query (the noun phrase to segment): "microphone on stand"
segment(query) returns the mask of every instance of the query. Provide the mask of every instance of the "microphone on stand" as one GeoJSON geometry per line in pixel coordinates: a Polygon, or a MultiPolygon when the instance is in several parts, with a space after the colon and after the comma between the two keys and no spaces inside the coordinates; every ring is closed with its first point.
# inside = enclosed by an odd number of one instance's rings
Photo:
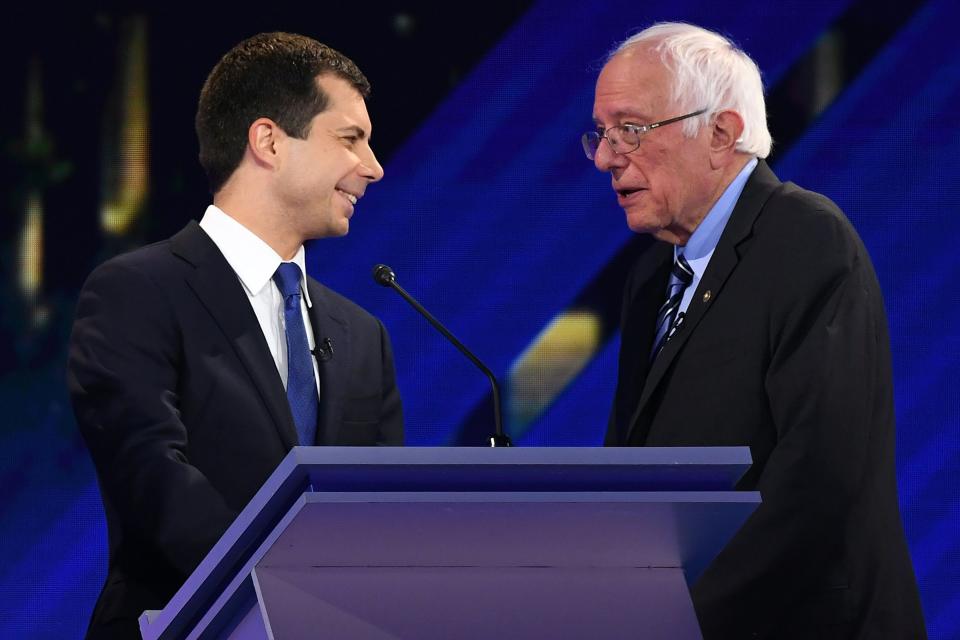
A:
{"type": "Polygon", "coordinates": [[[490,447],[512,447],[512,441],[503,431],[500,397],[498,385],[495,376],[480,360],[414,298],[397,283],[395,273],[388,265],[378,264],[373,268],[373,280],[382,286],[393,289],[404,299],[477,367],[486,375],[492,385],[495,423],[495,432],[489,439],[490,447]]]}

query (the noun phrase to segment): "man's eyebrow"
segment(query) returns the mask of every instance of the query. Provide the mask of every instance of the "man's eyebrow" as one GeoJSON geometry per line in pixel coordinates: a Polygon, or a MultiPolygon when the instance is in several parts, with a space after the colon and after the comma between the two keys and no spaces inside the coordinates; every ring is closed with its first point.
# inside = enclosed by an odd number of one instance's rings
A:
{"type": "MultiPolygon", "coordinates": [[[[623,109],[615,111],[611,114],[613,121],[619,121],[626,120],[643,123],[651,121],[650,117],[638,111],[629,109],[623,109]]],[[[593,116],[593,122],[599,126],[602,124],[600,120],[597,116],[593,116]]]]}
{"type": "Polygon", "coordinates": [[[348,133],[354,135],[361,140],[366,138],[367,134],[365,130],[360,127],[355,125],[340,127],[337,131],[341,133],[348,133]]]}

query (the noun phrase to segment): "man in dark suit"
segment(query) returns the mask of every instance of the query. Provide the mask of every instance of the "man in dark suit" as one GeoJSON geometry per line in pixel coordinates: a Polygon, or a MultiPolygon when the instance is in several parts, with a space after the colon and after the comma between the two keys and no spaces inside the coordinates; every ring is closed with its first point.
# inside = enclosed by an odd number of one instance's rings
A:
{"type": "Polygon", "coordinates": [[[215,197],[199,225],[193,222],[172,238],[105,262],[90,276],[81,294],[69,352],[69,386],[78,422],[95,463],[107,518],[110,554],[108,576],[91,621],[88,638],[139,638],[138,617],[143,610],[163,607],[287,453],[297,444],[400,445],[403,439],[402,417],[389,340],[381,323],[359,307],[305,275],[303,244],[308,239],[345,235],[358,198],[384,174],[369,145],[371,126],[364,100],[370,85],[347,57],[311,39],[291,34],[271,33],[252,37],[228,52],[210,74],[202,91],[196,119],[201,161],[215,197]]]}
{"type": "Polygon", "coordinates": [[[925,633],[916,584],[899,515],[894,464],[894,412],[888,332],[880,290],[867,251],[843,213],[828,198],[779,181],[763,160],[770,148],[759,70],[746,54],[717,34],[686,24],[658,24],[627,40],[612,54],[597,80],[594,111],[597,130],[584,135],[584,149],[600,170],[608,172],[630,228],[658,239],[630,273],[624,297],[618,381],[606,444],[636,446],[749,446],[755,463],[738,488],[759,491],[764,501],[690,590],[705,638],[923,638],[925,633]]]}

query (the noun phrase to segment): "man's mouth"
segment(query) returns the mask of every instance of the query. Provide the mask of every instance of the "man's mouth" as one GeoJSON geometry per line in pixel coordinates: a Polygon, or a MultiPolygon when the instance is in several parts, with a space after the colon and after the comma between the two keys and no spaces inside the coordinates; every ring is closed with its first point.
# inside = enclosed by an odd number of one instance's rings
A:
{"type": "Polygon", "coordinates": [[[618,199],[621,203],[629,199],[636,194],[641,192],[646,191],[646,189],[640,188],[620,188],[615,189],[618,199]]]}
{"type": "Polygon", "coordinates": [[[358,200],[359,196],[338,188],[335,190],[345,197],[352,205],[356,205],[358,200]]]}

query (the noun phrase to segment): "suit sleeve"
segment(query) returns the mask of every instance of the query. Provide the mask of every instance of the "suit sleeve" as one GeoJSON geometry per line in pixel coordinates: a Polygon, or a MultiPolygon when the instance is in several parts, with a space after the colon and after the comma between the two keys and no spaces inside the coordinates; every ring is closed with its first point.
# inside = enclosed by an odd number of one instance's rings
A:
{"type": "Polygon", "coordinates": [[[871,428],[883,399],[876,397],[882,376],[890,377],[882,305],[869,262],[862,263],[849,242],[835,236],[802,249],[803,255],[786,256],[802,266],[803,277],[778,287],[785,297],[772,310],[771,358],[764,383],[770,411],[776,431],[776,442],[756,480],[763,502],[691,590],[706,637],[754,637],[752,633],[764,634],[785,615],[796,615],[795,607],[820,591],[843,587],[842,567],[836,566],[843,542],[840,524],[857,497],[865,470],[871,428]],[[825,567],[838,584],[822,584],[825,567]]]}
{"type": "Polygon", "coordinates": [[[78,424],[91,453],[108,508],[112,508],[124,523],[124,530],[159,550],[177,570],[189,575],[236,515],[206,478],[188,459],[188,431],[180,417],[178,388],[181,380],[182,342],[175,316],[160,287],[136,266],[114,260],[103,265],[92,274],[81,292],[69,348],[68,384],[78,424]]]}
{"type": "Polygon", "coordinates": [[[383,392],[379,426],[379,438],[377,444],[399,446],[404,444],[404,433],[401,398],[396,382],[395,369],[392,348],[389,336],[383,324],[377,319],[381,346],[382,362],[383,392]]]}

